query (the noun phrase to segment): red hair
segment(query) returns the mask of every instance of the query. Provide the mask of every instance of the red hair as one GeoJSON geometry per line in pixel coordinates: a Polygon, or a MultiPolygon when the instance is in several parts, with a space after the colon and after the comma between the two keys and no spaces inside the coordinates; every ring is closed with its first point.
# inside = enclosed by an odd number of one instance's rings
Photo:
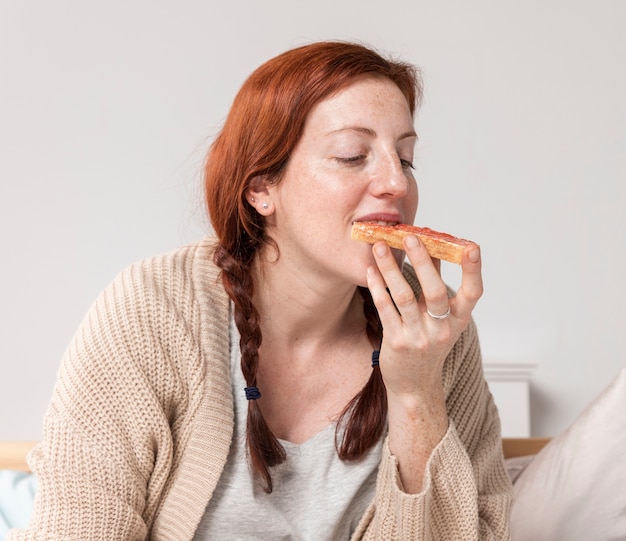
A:
{"type": "MultiPolygon", "coordinates": [[[[387,59],[372,49],[359,44],[333,41],[315,43],[290,50],[270,60],[258,68],[245,82],[236,96],[223,128],[212,145],[205,166],[205,191],[207,208],[218,242],[213,261],[221,268],[224,286],[235,307],[235,321],[241,336],[242,370],[248,386],[255,386],[259,347],[262,340],[258,313],[252,301],[254,288],[250,267],[258,250],[267,242],[264,220],[247,202],[245,195],[255,177],[264,176],[273,182],[279,182],[290,155],[301,135],[308,115],[316,104],[366,75],[384,77],[395,83],[405,96],[412,115],[421,101],[422,91],[418,70],[410,64],[387,59]]],[[[338,454],[344,459],[358,459],[375,443],[382,433],[386,415],[386,396],[379,370],[375,368],[368,384],[347,407],[343,415],[350,415],[338,454]]],[[[285,451],[268,428],[255,400],[250,400],[247,426],[248,448],[253,471],[263,477],[267,491],[273,490],[269,468],[285,460],[285,451]]],[[[382,332],[376,311],[368,291],[359,287],[363,296],[370,340],[376,346],[380,343],[382,332]]]]}

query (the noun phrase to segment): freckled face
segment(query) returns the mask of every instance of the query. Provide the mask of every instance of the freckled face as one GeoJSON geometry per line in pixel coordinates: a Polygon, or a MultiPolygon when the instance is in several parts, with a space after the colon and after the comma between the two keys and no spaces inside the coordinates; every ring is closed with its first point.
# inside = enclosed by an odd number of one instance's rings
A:
{"type": "Polygon", "coordinates": [[[412,173],[412,164],[416,139],[413,122],[406,99],[397,86],[388,79],[377,77],[364,77],[314,107],[307,119],[302,136],[293,152],[280,182],[268,188],[274,211],[267,217],[268,233],[279,245],[281,262],[298,267],[298,272],[307,272],[320,279],[330,278],[365,286],[366,268],[373,263],[370,245],[352,240],[350,236],[352,223],[357,220],[413,223],[418,200],[416,183],[412,173]]]}

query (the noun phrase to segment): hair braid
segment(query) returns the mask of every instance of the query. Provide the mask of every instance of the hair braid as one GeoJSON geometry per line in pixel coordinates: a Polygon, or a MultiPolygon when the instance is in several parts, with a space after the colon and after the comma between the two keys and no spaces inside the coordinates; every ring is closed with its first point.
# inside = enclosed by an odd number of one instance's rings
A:
{"type": "MultiPolygon", "coordinates": [[[[378,441],[384,430],[387,414],[387,399],[386,391],[379,366],[374,366],[369,380],[361,390],[350,402],[344,410],[337,426],[337,431],[342,424],[341,420],[348,416],[346,427],[341,443],[338,447],[338,454],[342,460],[357,460],[378,441]]],[[[369,290],[360,286],[358,289],[364,300],[363,310],[367,320],[367,334],[374,347],[378,348],[382,340],[382,325],[369,290]]]]}
{"type": "MultiPolygon", "coordinates": [[[[259,350],[262,340],[258,311],[253,303],[254,283],[249,268],[250,262],[240,262],[229,254],[223,247],[219,246],[215,252],[214,258],[216,265],[222,269],[222,278],[224,286],[234,305],[234,320],[240,335],[241,367],[247,386],[256,386],[256,377],[258,366],[259,350]]],[[[257,400],[248,400],[247,431],[247,446],[250,460],[255,471],[260,474],[265,484],[264,488],[269,494],[273,487],[269,468],[283,462],[286,458],[286,452],[269,428],[259,407],[257,400]]]]}

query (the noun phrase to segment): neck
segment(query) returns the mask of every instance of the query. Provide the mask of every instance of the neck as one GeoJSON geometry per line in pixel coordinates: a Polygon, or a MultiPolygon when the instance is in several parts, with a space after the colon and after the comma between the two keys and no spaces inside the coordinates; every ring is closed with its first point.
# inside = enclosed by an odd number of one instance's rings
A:
{"type": "Polygon", "coordinates": [[[365,318],[363,312],[363,300],[354,284],[317,280],[298,271],[283,272],[278,262],[262,263],[255,264],[255,289],[254,300],[260,315],[264,345],[278,346],[282,348],[314,348],[320,344],[332,344],[338,340],[362,335],[365,328],[365,318]]]}
{"type": "Polygon", "coordinates": [[[312,272],[305,272],[286,261],[266,261],[259,257],[253,269],[255,284],[254,301],[260,317],[261,332],[263,337],[256,374],[257,383],[264,393],[260,406],[271,430],[280,437],[295,442],[305,441],[332,421],[338,419],[348,403],[364,386],[371,374],[369,359],[372,349],[366,333],[366,320],[363,310],[363,300],[355,285],[330,278],[323,279],[312,272]]]}

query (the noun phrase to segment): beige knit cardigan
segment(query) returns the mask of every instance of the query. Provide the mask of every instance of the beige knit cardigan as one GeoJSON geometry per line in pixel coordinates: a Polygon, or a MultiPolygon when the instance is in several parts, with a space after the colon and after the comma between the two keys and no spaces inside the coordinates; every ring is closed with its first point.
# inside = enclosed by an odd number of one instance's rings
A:
{"type": "MultiPolygon", "coordinates": [[[[218,270],[212,263],[212,240],[208,240],[132,265],[112,282],[91,306],[65,354],[44,423],[44,438],[29,456],[29,463],[39,480],[31,523],[28,529],[10,532],[6,541],[41,540],[133,540],[190,541],[218,481],[227,457],[233,432],[233,408],[229,368],[229,300],[222,287],[218,270]]],[[[375,540],[439,540],[508,539],[511,486],[503,466],[498,415],[483,377],[476,329],[472,323],[451,351],[444,368],[444,383],[450,422],[448,431],[428,461],[423,493],[409,496],[400,490],[397,465],[385,442],[375,496],[352,539],[375,540]]],[[[409,268],[406,276],[418,292],[420,287],[409,268]]]]}

